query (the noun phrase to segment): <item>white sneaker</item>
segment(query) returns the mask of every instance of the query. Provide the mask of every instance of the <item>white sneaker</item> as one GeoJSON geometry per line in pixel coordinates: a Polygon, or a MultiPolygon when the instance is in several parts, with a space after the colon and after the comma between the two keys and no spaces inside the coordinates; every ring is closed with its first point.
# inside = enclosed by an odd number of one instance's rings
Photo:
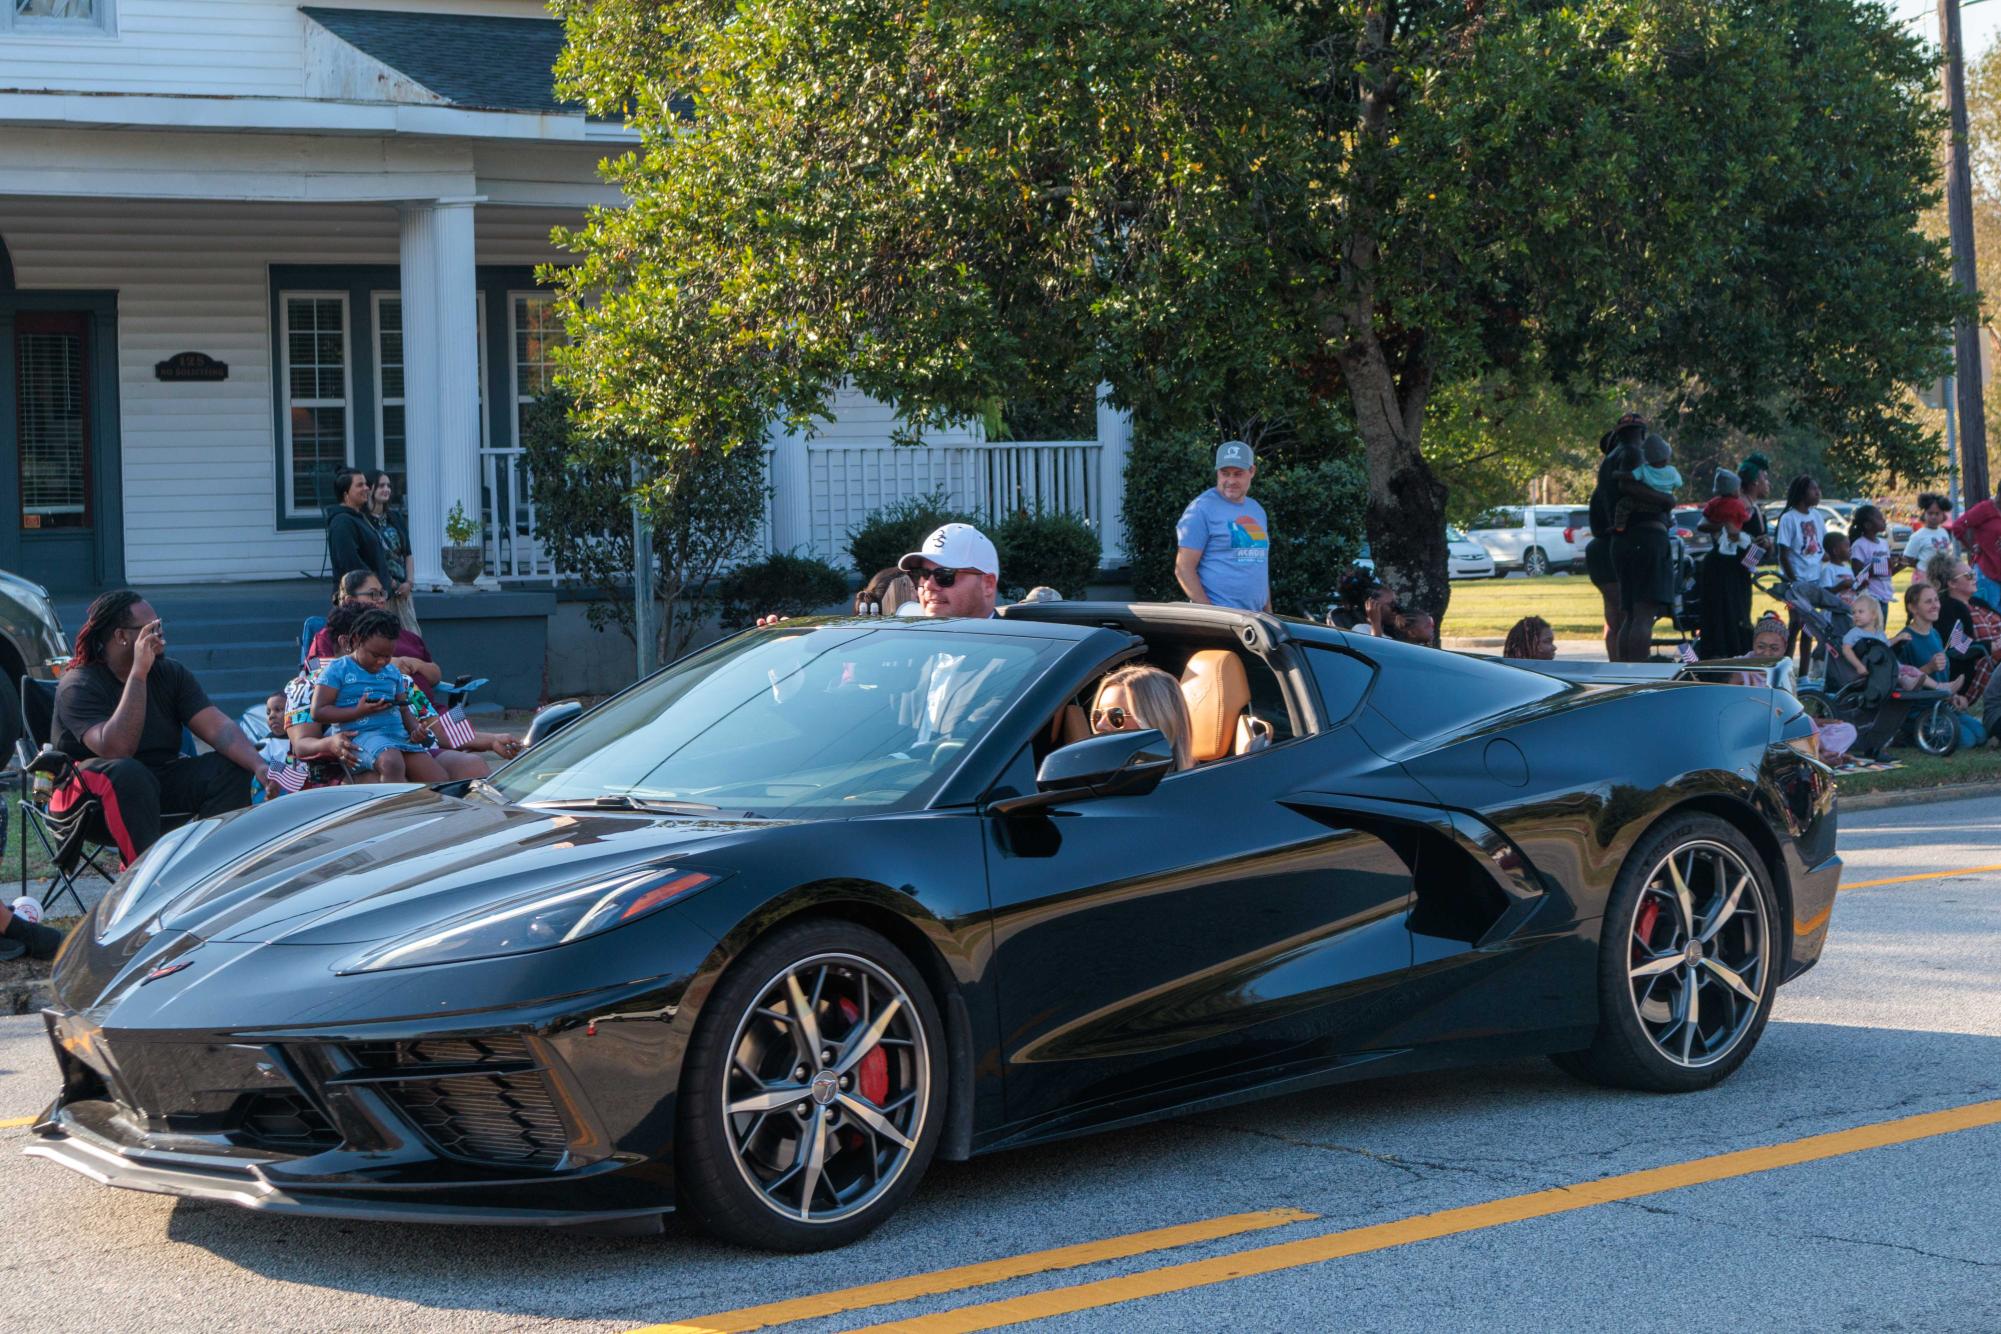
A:
{"type": "Polygon", "coordinates": [[[43,921],[44,911],[42,905],[35,898],[24,895],[15,899],[10,906],[14,916],[32,924],[37,924],[43,921]]]}

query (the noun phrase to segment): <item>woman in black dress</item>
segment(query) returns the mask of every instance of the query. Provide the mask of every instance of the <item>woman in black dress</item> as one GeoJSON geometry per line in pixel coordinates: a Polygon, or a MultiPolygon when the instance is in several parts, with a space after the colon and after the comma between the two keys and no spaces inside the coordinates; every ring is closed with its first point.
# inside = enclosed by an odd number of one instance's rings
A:
{"type": "Polygon", "coordinates": [[[366,511],[383,545],[389,578],[385,583],[387,598],[384,608],[394,613],[405,630],[421,634],[414,610],[409,572],[411,545],[407,522],[403,511],[393,506],[394,486],[389,472],[378,470],[369,474],[370,498],[366,511]]]}

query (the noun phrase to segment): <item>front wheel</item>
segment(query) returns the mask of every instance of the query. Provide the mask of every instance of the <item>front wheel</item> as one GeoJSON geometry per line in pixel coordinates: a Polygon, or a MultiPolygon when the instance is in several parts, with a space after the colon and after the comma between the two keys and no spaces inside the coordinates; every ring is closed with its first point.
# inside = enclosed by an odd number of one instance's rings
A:
{"type": "Polygon", "coordinates": [[[1917,745],[1925,753],[1941,757],[1951,756],[1959,745],[1959,730],[1955,712],[1948,701],[1939,700],[1916,716],[1914,723],[1914,737],[1917,745]]]}
{"type": "Polygon", "coordinates": [[[1669,1092],[1690,1091],[1715,1085],[1738,1068],[1759,1039],[1773,1005],[1778,977],[1776,901],[1762,859],[1738,830],[1718,817],[1697,814],[1673,819],[1641,841],[1622,868],[1602,920],[1599,969],[1599,1026],[1591,1047],[1556,1058],[1561,1068],[1584,1079],[1610,1086],[1669,1092]]]}
{"type": "Polygon", "coordinates": [[[1539,577],[1549,574],[1550,564],[1547,554],[1540,547],[1530,547],[1524,555],[1523,568],[1526,575],[1532,577],[1539,577]]]}
{"type": "Polygon", "coordinates": [[[781,928],[746,952],[711,994],[695,1027],[681,1089],[676,1165],[680,1201],[702,1226],[721,1237],[755,1247],[794,1252],[842,1247],[874,1229],[909,1196],[926,1170],[943,1131],[945,1044],[937,1007],[916,967],[887,939],[849,923],[818,920],[781,928]]]}

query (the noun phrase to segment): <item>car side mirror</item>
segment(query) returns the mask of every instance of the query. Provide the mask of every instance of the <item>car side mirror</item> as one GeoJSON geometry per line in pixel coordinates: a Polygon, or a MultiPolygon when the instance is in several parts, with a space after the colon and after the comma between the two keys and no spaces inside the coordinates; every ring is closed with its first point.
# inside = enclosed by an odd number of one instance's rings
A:
{"type": "Polygon", "coordinates": [[[1173,748],[1157,728],[1094,736],[1054,750],[1043,760],[1036,777],[1038,792],[996,801],[990,809],[1004,815],[1024,813],[1082,799],[1116,796],[1137,796],[1151,792],[1177,766],[1173,748]]]}
{"type": "Polygon", "coordinates": [[[584,706],[577,700],[563,700],[551,704],[537,711],[524,738],[524,748],[533,747],[578,718],[584,711],[584,706]]]}

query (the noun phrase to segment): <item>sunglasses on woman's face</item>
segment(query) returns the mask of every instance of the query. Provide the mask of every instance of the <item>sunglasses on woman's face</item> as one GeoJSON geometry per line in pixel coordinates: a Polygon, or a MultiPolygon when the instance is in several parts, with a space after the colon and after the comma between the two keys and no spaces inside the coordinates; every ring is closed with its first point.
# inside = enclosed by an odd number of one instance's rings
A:
{"type": "Polygon", "coordinates": [[[1094,709],[1091,714],[1091,723],[1094,729],[1102,727],[1112,730],[1123,730],[1131,715],[1124,706],[1113,706],[1107,709],[1094,709]]]}
{"type": "Polygon", "coordinates": [[[938,589],[950,589],[961,574],[973,572],[954,568],[932,567],[916,571],[914,577],[919,583],[929,579],[938,589]]]}

